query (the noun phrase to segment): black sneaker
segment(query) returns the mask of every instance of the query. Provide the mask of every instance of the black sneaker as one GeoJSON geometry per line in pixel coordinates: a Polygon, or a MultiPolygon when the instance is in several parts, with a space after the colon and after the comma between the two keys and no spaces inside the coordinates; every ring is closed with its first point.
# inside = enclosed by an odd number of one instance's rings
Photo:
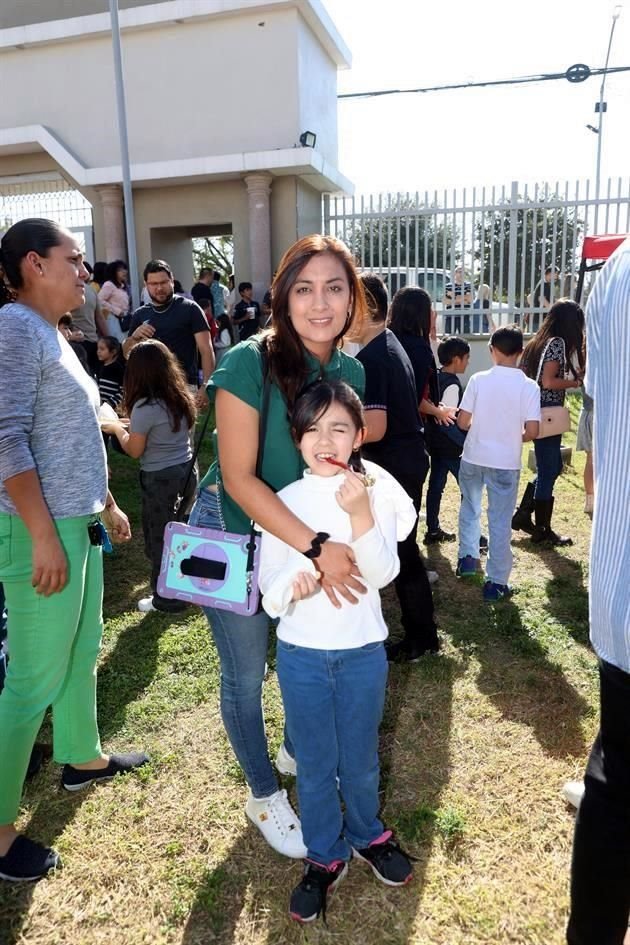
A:
{"type": "Polygon", "coordinates": [[[400,886],[405,885],[411,881],[413,877],[412,858],[401,849],[394,839],[391,831],[386,831],[383,835],[375,840],[366,848],[359,850],[353,848],[353,856],[368,863],[377,879],[389,886],[400,886]]]}
{"type": "Polygon", "coordinates": [[[480,554],[487,554],[488,550],[488,538],[481,534],[479,544],[480,554]]]}
{"type": "Polygon", "coordinates": [[[62,787],[68,791],[81,791],[93,783],[112,779],[118,774],[125,774],[148,763],[150,757],[142,752],[131,752],[123,754],[110,754],[109,759],[109,764],[103,769],[88,770],[78,769],[68,764],[64,765],[62,773],[62,787]]]}
{"type": "Polygon", "coordinates": [[[386,657],[389,662],[404,663],[413,663],[419,661],[425,654],[438,654],[440,647],[440,643],[436,636],[435,640],[425,644],[415,643],[406,639],[391,643],[387,642],[385,644],[386,657]]]}
{"type": "Polygon", "coordinates": [[[306,923],[314,921],[322,914],[325,921],[326,915],[327,895],[335,891],[336,887],[347,874],[348,866],[347,862],[335,861],[328,867],[306,860],[303,878],[293,891],[290,899],[289,914],[295,920],[301,923],[306,923]]]}
{"type": "Polygon", "coordinates": [[[456,540],[456,535],[453,533],[449,533],[440,528],[433,532],[427,531],[423,541],[426,546],[442,542],[450,542],[456,540]]]}
{"type": "Polygon", "coordinates": [[[6,855],[0,858],[0,879],[15,882],[36,881],[44,877],[48,872],[61,866],[61,860],[57,852],[34,842],[22,835],[18,835],[13,842],[6,855]]]}

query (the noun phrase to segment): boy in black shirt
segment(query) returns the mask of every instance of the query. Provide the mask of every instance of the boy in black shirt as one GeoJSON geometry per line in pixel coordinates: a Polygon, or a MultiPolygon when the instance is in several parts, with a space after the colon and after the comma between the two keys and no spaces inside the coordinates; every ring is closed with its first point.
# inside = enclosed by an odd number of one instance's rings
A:
{"type": "Polygon", "coordinates": [[[238,290],[242,300],[235,305],[232,319],[234,324],[238,326],[239,334],[239,340],[242,341],[257,333],[261,326],[261,315],[259,303],[252,299],[253,287],[251,282],[240,282],[238,288],[238,290]]]}
{"type": "MultiPolygon", "coordinates": [[[[426,500],[427,530],[424,540],[425,545],[455,540],[456,534],[444,532],[439,523],[439,513],[442,495],[450,472],[458,481],[460,461],[465,435],[456,425],[440,425],[428,418],[425,432],[431,459],[431,468],[426,500]]],[[[443,339],[437,352],[441,367],[437,375],[439,402],[449,407],[459,407],[463,394],[463,389],[457,375],[466,371],[470,358],[470,345],[464,339],[457,337],[443,339]]]]}

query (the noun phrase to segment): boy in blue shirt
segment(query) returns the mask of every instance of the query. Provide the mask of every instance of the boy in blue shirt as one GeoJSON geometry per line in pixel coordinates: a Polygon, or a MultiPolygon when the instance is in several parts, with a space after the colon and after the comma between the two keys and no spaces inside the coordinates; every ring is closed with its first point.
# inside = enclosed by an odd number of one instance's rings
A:
{"type": "Polygon", "coordinates": [[[468,431],[460,463],[459,481],[462,497],[459,520],[459,545],[457,575],[463,577],[475,575],[479,565],[478,557],[482,492],[485,485],[488,496],[489,545],[483,596],[485,601],[496,601],[512,593],[508,581],[512,566],[511,537],[511,522],[520,476],[522,443],[535,439],[539,432],[540,410],[540,395],[538,385],[517,368],[523,347],[523,333],[515,326],[506,326],[493,331],[489,346],[494,365],[490,370],[477,373],[471,377],[462,400],[457,422],[460,429],[468,431]]]}

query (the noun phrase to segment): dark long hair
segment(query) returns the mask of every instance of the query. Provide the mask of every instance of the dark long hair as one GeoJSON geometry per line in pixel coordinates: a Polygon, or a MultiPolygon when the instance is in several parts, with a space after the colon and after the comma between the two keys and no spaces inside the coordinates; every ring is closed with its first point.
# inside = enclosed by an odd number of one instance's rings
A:
{"type": "Polygon", "coordinates": [[[225,312],[218,317],[217,321],[219,332],[221,332],[227,328],[231,341],[231,343],[234,344],[234,332],[231,320],[229,316],[225,312]]]}
{"type": "Polygon", "coordinates": [[[107,264],[105,275],[105,281],[111,281],[116,286],[120,288],[124,288],[126,284],[118,282],[117,273],[119,269],[129,270],[127,264],[124,260],[120,260],[115,260],[107,264]]]}
{"type": "Polygon", "coordinates": [[[363,287],[358,277],[352,256],[345,243],[333,237],[316,234],[301,238],[287,250],[280,263],[272,284],[272,306],[273,320],[271,328],[263,335],[262,343],[266,346],[270,375],[284,395],[290,409],[307,380],[308,370],[304,346],[289,317],[289,294],[301,272],[311,259],[320,254],[329,253],[341,262],[348,278],[351,296],[351,306],[350,313],[342,330],[332,343],[337,346],[350,328],[363,318],[366,306],[363,287]]]}
{"type": "Polygon", "coordinates": [[[95,261],[92,276],[94,282],[96,282],[101,287],[107,279],[107,263],[103,261],[95,261]]]}
{"type": "Polygon", "coordinates": [[[174,354],[160,341],[152,339],[139,343],[131,349],[127,363],[124,385],[124,403],[126,412],[130,414],[134,405],[140,401],[153,402],[162,402],[168,411],[173,432],[180,431],[182,419],[186,421],[188,428],[192,428],[196,418],[196,408],[192,395],[188,389],[185,375],[174,354]]]}
{"type": "Polygon", "coordinates": [[[407,286],[398,290],[394,296],[390,307],[389,326],[392,332],[399,338],[404,334],[409,334],[423,338],[428,344],[430,339],[432,300],[428,292],[423,288],[414,286],[407,286]]]}
{"type": "Polygon", "coordinates": [[[550,308],[541,326],[525,348],[520,365],[529,378],[536,379],[541,357],[547,343],[554,337],[562,338],[565,345],[567,367],[575,379],[577,375],[573,363],[573,356],[577,357],[579,371],[583,372],[585,364],[584,351],[584,313],[579,303],[567,298],[563,298],[556,301],[550,308]]]}
{"type": "Polygon", "coordinates": [[[41,218],[29,218],[17,222],[5,233],[0,242],[0,307],[13,299],[16,291],[22,288],[24,283],[21,268],[22,261],[29,252],[35,252],[40,256],[46,258],[49,254],[50,249],[60,245],[66,235],[66,231],[56,222],[41,218]]]}
{"type": "MultiPolygon", "coordinates": [[[[348,411],[358,433],[365,427],[365,421],[362,404],[359,397],[349,385],[339,380],[324,380],[314,382],[305,389],[296,400],[290,418],[292,435],[297,445],[311,425],[319,420],[333,403],[337,403],[348,411]]],[[[349,461],[349,465],[357,472],[364,472],[360,456],[360,450],[355,450],[349,461]]]]}

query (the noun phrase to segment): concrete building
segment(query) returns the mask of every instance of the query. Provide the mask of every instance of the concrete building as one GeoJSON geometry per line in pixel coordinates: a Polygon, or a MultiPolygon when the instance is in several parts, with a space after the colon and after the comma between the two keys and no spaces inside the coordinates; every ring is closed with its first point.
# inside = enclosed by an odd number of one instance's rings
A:
{"type": "MultiPolygon", "coordinates": [[[[297,237],[321,229],[321,193],[352,190],[337,168],[337,70],[350,65],[350,54],[319,0],[153,0],[119,0],[136,231],[139,264],[154,256],[168,258],[184,285],[193,283],[191,237],[233,233],[237,279],[252,279],[258,293],[264,290],[280,255],[297,237]],[[300,146],[299,138],[307,130],[317,135],[314,148],[300,146]]],[[[112,259],[126,256],[119,147],[108,0],[21,0],[0,6],[0,82],[3,90],[0,117],[0,194],[4,180],[27,182],[58,171],[91,202],[93,211],[96,258],[112,259]]]]}

